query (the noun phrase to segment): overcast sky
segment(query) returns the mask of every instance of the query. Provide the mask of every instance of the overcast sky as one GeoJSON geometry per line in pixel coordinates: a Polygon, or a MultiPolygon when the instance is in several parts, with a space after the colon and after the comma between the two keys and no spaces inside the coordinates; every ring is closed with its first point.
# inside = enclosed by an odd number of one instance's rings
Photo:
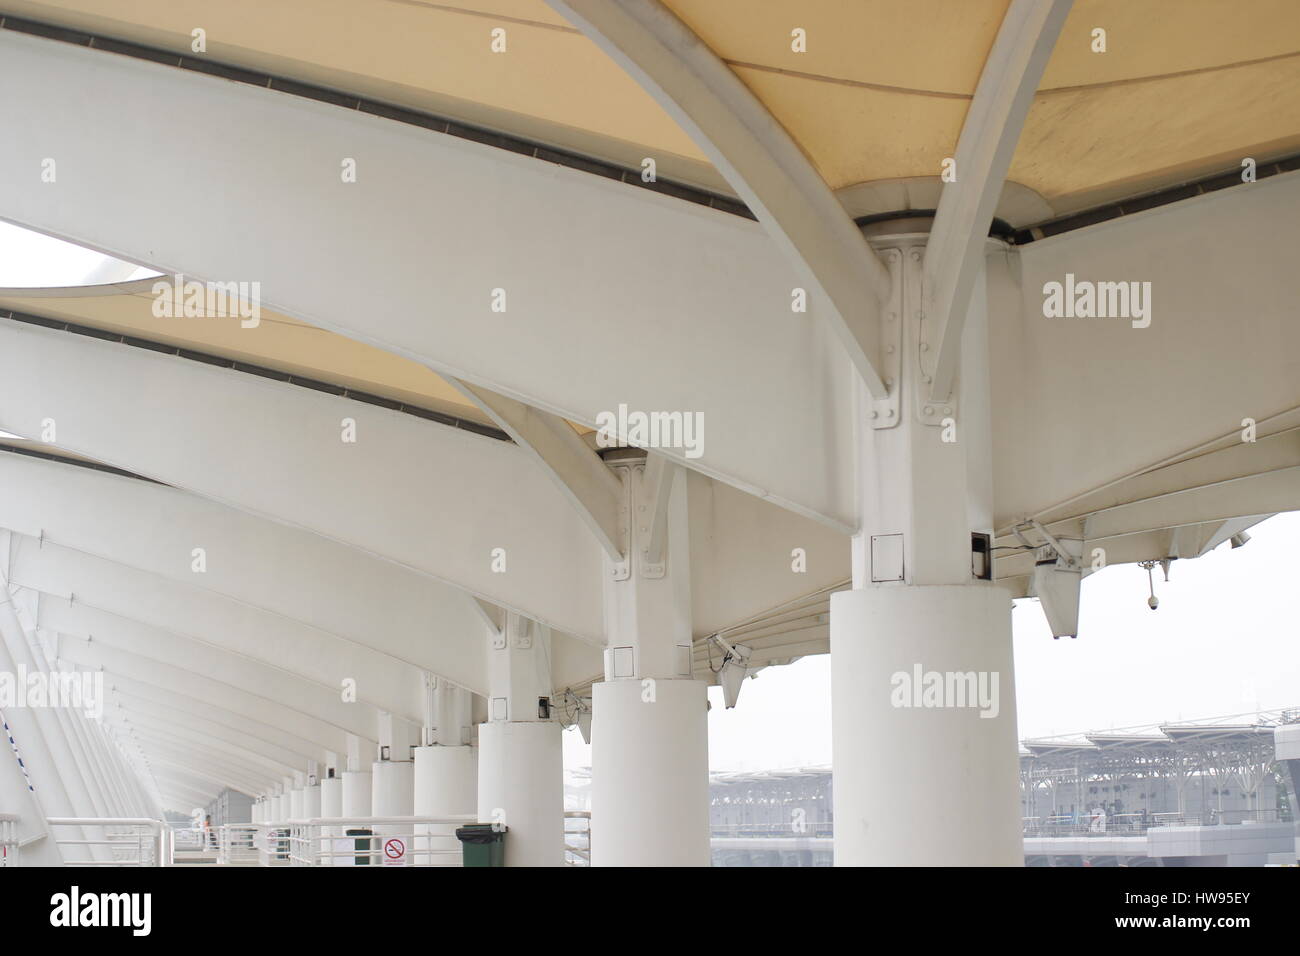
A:
{"type": "MultiPolygon", "coordinates": [[[[1079,638],[1053,640],[1037,600],[1016,601],[1013,620],[1019,736],[1023,739],[1300,706],[1300,618],[1296,610],[1300,565],[1293,549],[1300,540],[1300,512],[1277,516],[1249,530],[1251,541],[1234,551],[1227,543],[1202,558],[1173,562],[1167,585],[1158,567],[1153,573],[1160,608],[1149,610],[1147,572],[1134,565],[1115,565],[1084,579],[1082,590],[1079,638]]],[[[710,689],[709,743],[712,770],[754,770],[830,764],[830,657],[823,655],[767,670],[745,683],[736,709],[724,711],[719,687],[710,689]]],[[[589,752],[575,732],[566,734],[566,766],[588,766],[589,752]]]]}
{"type": "Polygon", "coordinates": [[[116,281],[152,274],[150,270],[122,264],[108,256],[0,221],[0,287],[51,287],[116,281]]]}
{"type": "MultiPolygon", "coordinates": [[[[1083,582],[1079,639],[1053,640],[1036,600],[1017,601],[1013,614],[1018,720],[1021,739],[1300,706],[1300,617],[1296,612],[1298,562],[1291,549],[1300,541],[1300,514],[1290,512],[1250,530],[1251,542],[1234,551],[1226,544],[1201,559],[1174,562],[1169,583],[1155,571],[1159,610],[1147,608],[1147,572],[1133,565],[1111,566],[1083,582]]],[[[768,669],[745,683],[737,709],[724,710],[720,688],[710,688],[709,742],[711,767],[720,770],[754,770],[830,764],[830,659],[823,655],[768,669]]],[[[148,271],[117,266],[100,254],[0,223],[0,285],[37,287],[119,280],[148,271]]],[[[591,753],[575,730],[565,733],[565,762],[568,767],[588,767],[591,753]]]]}

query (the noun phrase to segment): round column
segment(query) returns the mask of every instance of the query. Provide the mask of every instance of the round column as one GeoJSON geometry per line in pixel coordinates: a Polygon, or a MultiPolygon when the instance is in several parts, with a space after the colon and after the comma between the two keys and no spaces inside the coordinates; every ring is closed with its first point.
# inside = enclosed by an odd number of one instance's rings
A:
{"type": "MultiPolygon", "coordinates": [[[[343,779],[337,776],[322,779],[320,785],[320,809],[319,816],[323,818],[335,818],[343,816],[343,779]]],[[[343,835],[341,828],[327,826],[321,828],[322,846],[330,849],[335,852],[341,852],[347,848],[340,845],[338,838],[343,835]]],[[[336,857],[326,857],[321,860],[322,865],[335,865],[336,857]]]]}
{"type": "Polygon", "coordinates": [[[324,818],[335,818],[343,816],[343,782],[342,777],[335,777],[322,779],[320,786],[320,816],[324,818]]]}
{"type": "Polygon", "coordinates": [[[322,787],[318,785],[305,788],[303,792],[302,815],[304,819],[314,819],[322,816],[322,787]]]}
{"type": "Polygon", "coordinates": [[[293,820],[303,819],[304,813],[305,788],[298,787],[293,789],[290,795],[290,801],[289,818],[293,820]]]}
{"type": "Polygon", "coordinates": [[[698,680],[658,679],[653,683],[653,699],[640,680],[606,681],[593,685],[591,745],[593,767],[599,768],[591,782],[591,861],[593,866],[710,866],[709,797],[706,684],[698,680]]]}
{"type": "MultiPolygon", "coordinates": [[[[342,810],[341,816],[348,818],[364,818],[372,816],[372,776],[371,772],[345,771],[342,776],[341,798],[342,810]]],[[[365,846],[366,842],[347,837],[343,831],[350,828],[358,828],[360,824],[351,824],[337,831],[334,842],[335,854],[332,865],[355,865],[357,861],[354,852],[359,841],[365,846]]]]}
{"type": "MultiPolygon", "coordinates": [[[[421,816],[475,815],[477,811],[477,751],[471,746],[438,746],[417,747],[414,752],[414,815],[421,816]]],[[[427,859],[430,865],[458,866],[461,858],[461,846],[454,833],[456,824],[440,825],[429,824],[417,826],[417,832],[428,835],[418,842],[419,849],[430,851],[421,861],[427,859]]]]}
{"type": "Polygon", "coordinates": [[[1023,865],[1023,859],[1009,593],[993,585],[882,586],[835,593],[831,599],[832,722],[835,865],[887,866],[948,865],[1023,865]]]}
{"type": "Polygon", "coordinates": [[[373,764],[372,803],[372,815],[376,817],[397,816],[413,816],[414,776],[414,764],[410,761],[378,761],[373,764]]]}
{"type": "MultiPolygon", "coordinates": [[[[378,761],[373,764],[372,811],[374,817],[413,816],[414,766],[413,761],[378,761]]],[[[377,838],[376,845],[382,849],[387,841],[383,837],[399,837],[406,846],[406,855],[400,864],[382,856],[377,862],[386,865],[411,865],[414,861],[412,855],[413,827],[403,824],[376,824],[373,829],[377,838]]]]}
{"type": "Polygon", "coordinates": [[[503,820],[508,829],[505,844],[505,862],[507,866],[562,866],[564,859],[563,810],[563,769],[560,725],[554,721],[519,722],[499,721],[480,724],[478,790],[478,820],[484,824],[503,820]]]}
{"type": "MultiPolygon", "coordinates": [[[[300,806],[300,819],[313,819],[321,816],[321,787],[317,785],[302,788],[300,806]]],[[[323,830],[315,831],[304,827],[303,833],[308,842],[307,847],[313,855],[317,855],[327,848],[327,844],[323,838],[325,835],[323,830]]],[[[318,864],[326,863],[317,856],[318,864]]]]}
{"type": "Polygon", "coordinates": [[[372,774],[368,772],[346,771],[342,777],[342,816],[348,818],[360,818],[372,816],[372,774]]]}

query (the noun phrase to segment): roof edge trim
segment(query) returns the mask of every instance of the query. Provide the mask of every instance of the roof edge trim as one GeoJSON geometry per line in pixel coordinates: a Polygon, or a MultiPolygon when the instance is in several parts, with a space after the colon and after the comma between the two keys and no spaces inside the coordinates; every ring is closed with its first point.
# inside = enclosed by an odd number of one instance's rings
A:
{"type": "Polygon", "coordinates": [[[111,342],[261,377],[379,407],[509,443],[511,439],[503,430],[474,421],[400,402],[370,393],[210,353],[189,349],[152,340],[19,311],[0,309],[0,318],[53,330],[111,342]]]}

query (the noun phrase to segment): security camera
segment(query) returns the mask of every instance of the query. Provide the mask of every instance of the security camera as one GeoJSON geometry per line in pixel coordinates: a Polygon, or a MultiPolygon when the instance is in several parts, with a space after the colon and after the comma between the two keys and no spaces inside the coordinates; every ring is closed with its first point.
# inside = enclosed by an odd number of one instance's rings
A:
{"type": "Polygon", "coordinates": [[[1151,595],[1148,599],[1148,604],[1149,608],[1153,611],[1157,609],[1159,605],[1159,599],[1155,595],[1151,595]]]}

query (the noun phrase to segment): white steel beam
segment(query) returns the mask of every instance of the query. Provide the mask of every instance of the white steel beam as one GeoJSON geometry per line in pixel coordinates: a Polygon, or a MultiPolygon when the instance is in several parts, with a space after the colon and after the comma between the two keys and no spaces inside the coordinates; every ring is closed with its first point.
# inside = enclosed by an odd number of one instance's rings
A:
{"type": "Polygon", "coordinates": [[[13,582],[52,597],[74,602],[77,607],[103,611],[120,618],[174,633],[260,661],[340,692],[350,680],[357,700],[413,718],[420,712],[420,672],[412,666],[335,635],[228,599],[194,584],[179,582],[48,542],[17,536],[13,582]]]}
{"type": "Polygon", "coordinates": [[[205,807],[220,791],[219,787],[210,781],[196,778],[187,771],[172,768],[168,766],[159,765],[152,768],[150,774],[160,792],[160,796],[165,808],[178,812],[184,812],[205,807]]]}
{"type": "MultiPolygon", "coordinates": [[[[518,446],[389,410],[231,370],[31,325],[0,321],[0,392],[4,398],[0,427],[15,434],[40,436],[42,420],[55,421],[59,447],[324,536],[390,560],[595,641],[600,634],[597,600],[585,614],[581,596],[598,577],[601,553],[564,497],[518,446]],[[356,421],[356,443],[342,441],[341,423],[346,418],[356,421]],[[508,573],[494,571],[495,549],[503,551],[508,573]],[[473,509],[470,501],[493,501],[493,508],[473,509]]],[[[208,550],[207,565],[244,559],[242,555],[217,556],[218,542],[194,541],[208,550]]],[[[458,600],[469,613],[469,596],[448,591],[442,603],[458,600]]],[[[464,680],[442,668],[430,668],[460,683],[464,680]]]]}
{"type": "Polygon", "coordinates": [[[411,570],[375,558],[356,549],[165,486],[15,454],[0,454],[0,479],[7,492],[0,497],[0,526],[187,585],[199,583],[206,589],[246,605],[335,634],[482,692],[486,683],[479,636],[480,616],[466,596],[411,570]],[[205,548],[206,571],[194,572],[194,547],[205,548]],[[375,627],[376,615],[382,611],[384,626],[375,627]]]}
{"type": "MultiPolygon", "coordinates": [[[[990,346],[995,430],[995,528],[1005,529],[1027,516],[1080,513],[1068,503],[1192,454],[1213,442],[1248,445],[1250,421],[1256,424],[1260,440],[1300,411],[1300,324],[1292,320],[1296,290],[1292,251],[1300,237],[1300,173],[1291,172],[1127,216],[1017,247],[1015,256],[989,255],[990,346]],[[1090,318],[1049,315],[1050,284],[1115,282],[1129,297],[1128,315],[1090,318]]],[[[1269,509],[1247,503],[1242,514],[1261,514],[1269,509]]]]}
{"type": "Polygon", "coordinates": [[[984,268],[986,240],[1021,131],[1039,83],[1074,0],[1012,0],[991,49],[962,128],[955,155],[955,179],[944,184],[925,253],[923,338],[936,351],[929,392],[932,400],[943,402],[951,397],[961,349],[962,331],[977,277],[984,268]]]}
{"type": "MultiPolygon", "coordinates": [[[[635,410],[702,410],[709,423],[709,445],[700,460],[665,450],[691,467],[850,531],[857,526],[849,390],[853,375],[828,331],[789,314],[789,290],[798,278],[759,226],[661,196],[324,104],[6,31],[0,38],[0,81],[28,93],[0,104],[0,120],[15,146],[0,156],[0,208],[11,221],[191,276],[261,282],[264,305],[425,362],[441,371],[586,425],[622,401],[635,410]],[[267,148],[247,157],[214,154],[203,138],[161,135],[168,117],[200,113],[214,129],[238,128],[267,148]],[[378,174],[344,185],[331,158],[351,156],[360,142],[378,174]],[[81,95],[87,87],[142,106],[126,123],[81,95]],[[638,358],[632,363],[601,363],[593,351],[593,328],[638,358]],[[56,148],[78,173],[39,184],[40,163],[56,148]],[[510,312],[491,313],[490,292],[508,284],[510,312]],[[320,281],[330,275],[366,275],[370,284],[320,281]],[[190,216],[173,216],[176,195],[186,195],[190,216]]],[[[1004,256],[991,327],[998,526],[1215,436],[1233,422],[1295,406],[1293,288],[1286,282],[1300,204],[1296,173],[1286,173],[1021,246],[1004,256]],[[1149,328],[1130,329],[1127,320],[1064,320],[1043,318],[1042,286],[1067,275],[1152,282],[1156,312],[1149,328]],[[1135,406],[1179,408],[1180,415],[1134,415],[1135,406]],[[1237,277],[1234,283],[1206,283],[1210,270],[1237,277]]]]}
{"type": "MultiPolygon", "coordinates": [[[[1222,485],[1226,487],[1237,480],[1300,466],[1300,414],[1299,410],[1259,425],[1272,433],[1259,434],[1254,441],[1243,441],[1240,428],[1220,440],[1196,451],[1115,481],[1088,494],[1034,514],[1033,518],[1051,530],[1105,511],[1157,499],[1192,489],[1222,485]]],[[[1011,529],[1000,529],[999,534],[1006,534],[1011,529]]],[[[1197,520],[1208,520],[1212,515],[1197,520]]]]}
{"type": "Polygon", "coordinates": [[[628,73],[686,130],[757,216],[786,256],[814,281],[829,306],[825,320],[874,399],[884,399],[888,390],[879,372],[881,300],[890,285],[886,270],[807,156],[761,102],[707,45],[660,0],[548,0],[549,5],[579,28],[628,73]]]}
{"type": "Polygon", "coordinates": [[[311,757],[284,749],[261,738],[241,733],[222,724],[170,708],[161,708],[141,698],[130,698],[115,693],[112,697],[112,705],[136,722],[159,729],[164,729],[200,735],[204,738],[234,746],[271,761],[278,767],[287,768],[284,772],[295,770],[305,772],[313,762],[311,757]]]}
{"type": "Polygon", "coordinates": [[[268,786],[277,779],[274,774],[240,766],[223,760],[208,749],[165,740],[142,732],[137,732],[133,735],[138,738],[147,752],[150,765],[170,766],[187,770],[196,778],[207,780],[216,785],[217,791],[229,787],[245,792],[255,792],[268,786]]]}
{"type": "Polygon", "coordinates": [[[226,728],[248,739],[259,739],[287,754],[295,754],[303,762],[314,759],[320,763],[327,761],[330,751],[316,742],[289,732],[276,725],[226,707],[218,706],[203,700],[134,679],[122,673],[105,670],[105,684],[110,693],[125,703],[154,712],[171,714],[197,721],[202,721],[226,728]]]}
{"type": "MultiPolygon", "coordinates": [[[[389,652],[480,693],[484,687],[481,655],[471,648],[481,615],[459,588],[552,626],[560,644],[578,638],[597,648],[604,640],[598,583],[605,555],[567,498],[527,451],[518,446],[339,397],[85,336],[0,320],[0,429],[39,436],[46,419],[56,422],[58,446],[255,514],[303,528],[400,565],[340,555],[323,543],[314,548],[342,563],[321,570],[340,592],[308,600],[289,615],[382,649],[389,636],[376,633],[370,616],[376,606],[409,606],[415,597],[433,610],[416,642],[426,654],[389,652]],[[365,610],[363,616],[323,614],[322,600],[365,610]],[[339,422],[346,416],[357,421],[357,444],[340,441],[339,422]],[[365,582],[384,594],[368,603],[349,596],[365,582]],[[424,574],[455,586],[405,583],[424,574]]],[[[846,576],[842,536],[833,529],[691,472],[690,493],[711,516],[693,535],[692,573],[706,580],[694,609],[696,634],[709,633],[846,576]],[[809,553],[807,574],[790,575],[788,556],[795,545],[809,553]]],[[[170,574],[191,578],[191,552],[197,545],[207,549],[206,586],[226,573],[244,576],[255,562],[265,568],[257,604],[268,609],[301,591],[282,586],[302,564],[274,559],[232,529],[269,536],[223,508],[219,522],[165,528],[146,520],[147,533],[169,536],[168,548],[136,559],[124,556],[134,540],[115,542],[107,555],[138,567],[172,559],[170,574]]],[[[33,505],[17,496],[11,505],[20,531],[35,523],[33,505]]],[[[113,519],[91,500],[77,509],[92,528],[113,519]]],[[[305,577],[304,588],[325,592],[322,580],[305,577]]],[[[25,495],[37,501],[49,494],[38,488],[25,495]]],[[[595,653],[585,676],[601,669],[595,653]]],[[[72,523],[54,516],[43,527],[72,523]]],[[[282,524],[273,538],[287,537],[282,524]]]]}
{"type": "MultiPolygon", "coordinates": [[[[207,703],[284,727],[289,732],[316,742],[323,748],[338,751],[346,751],[348,731],[276,699],[267,698],[230,684],[138,654],[112,647],[106,643],[60,639],[58,651],[58,659],[86,669],[102,669],[115,675],[120,674],[138,681],[155,685],[176,693],[192,696],[207,703]]],[[[376,734],[373,728],[369,733],[357,735],[373,742],[376,734]]]]}
{"type": "Polygon", "coordinates": [[[141,656],[240,688],[263,698],[274,700],[354,734],[371,736],[375,731],[378,709],[364,702],[346,703],[338,690],[301,678],[290,672],[182,635],[146,626],[114,615],[60,599],[42,598],[40,626],[56,631],[61,655],[72,642],[81,641],[96,649],[107,647],[141,656]]]}
{"type": "MultiPolygon", "coordinates": [[[[664,451],[696,469],[846,530],[854,523],[847,443],[853,434],[844,408],[853,374],[829,329],[791,311],[791,289],[806,283],[756,222],[479,144],[406,126],[364,113],[104,52],[5,31],[0,36],[0,85],[29,91],[0,105],[0,123],[14,148],[0,155],[0,209],[7,220],[187,277],[261,282],[261,305],[391,351],[589,427],[621,402],[632,409],[701,412],[711,433],[701,458],[686,460],[684,448],[664,451]],[[169,116],[202,115],[207,129],[240,129],[256,152],[215,151],[202,138],[171,136],[169,116]],[[140,104],[126,123],[83,96],[92,87],[107,101],[140,104]],[[53,156],[61,171],[55,184],[40,184],[41,160],[53,156]],[[358,160],[357,182],[340,183],[339,164],[346,156],[358,160]],[[612,342],[629,361],[602,362],[612,342]],[[496,288],[504,292],[506,312],[492,311],[496,288]],[[186,195],[187,216],[174,215],[177,195],[186,195]],[[840,478],[825,481],[820,462],[840,478]],[[329,281],[348,274],[366,281],[329,281]]],[[[862,311],[870,310],[870,258],[864,271],[844,265],[840,283],[864,285],[862,311]]],[[[804,220],[816,224],[820,212],[808,208],[804,220]]]]}
{"type": "Polygon", "coordinates": [[[1253,513],[1271,513],[1300,510],[1300,465],[1159,496],[1094,513],[1084,522],[1084,537],[1088,539],[1113,537],[1203,522],[1224,521],[1253,513]]]}
{"type": "Polygon", "coordinates": [[[590,530],[609,558],[616,561],[621,559],[619,520],[621,490],[618,479],[565,419],[472,384],[453,380],[453,384],[508,433],[515,443],[525,450],[557,487],[590,530]]]}
{"type": "Polygon", "coordinates": [[[178,725],[163,723],[116,707],[109,721],[135,730],[143,737],[171,743],[178,746],[209,754],[239,768],[246,768],[252,772],[267,773],[277,776],[295,772],[298,768],[267,757],[257,751],[206,733],[178,725]]]}
{"type": "Polygon", "coordinates": [[[669,460],[652,452],[648,452],[644,467],[637,479],[641,483],[637,493],[638,499],[643,502],[646,510],[644,516],[639,518],[640,538],[643,542],[641,559],[649,566],[662,565],[667,542],[669,504],[677,472],[677,466],[669,460]]]}

